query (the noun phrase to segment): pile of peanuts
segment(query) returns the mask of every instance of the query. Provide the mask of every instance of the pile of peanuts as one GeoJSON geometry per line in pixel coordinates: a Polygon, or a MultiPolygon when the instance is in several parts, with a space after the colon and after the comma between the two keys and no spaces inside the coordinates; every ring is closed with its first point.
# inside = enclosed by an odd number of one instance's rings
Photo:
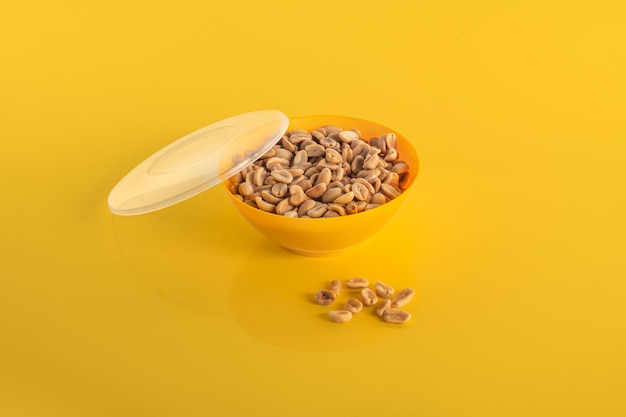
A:
{"type": "MultiPolygon", "coordinates": [[[[407,322],[411,319],[410,313],[399,309],[409,303],[415,294],[414,290],[410,288],[403,289],[394,298],[390,298],[396,293],[394,288],[380,281],[375,282],[374,290],[369,288],[369,281],[364,278],[357,277],[346,280],[346,287],[350,289],[361,289],[361,299],[353,297],[347,300],[342,309],[329,311],[329,317],[331,321],[341,323],[350,321],[354,315],[360,312],[364,306],[373,306],[377,304],[380,296],[381,301],[376,307],[376,314],[386,322],[399,324],[407,322]]],[[[343,283],[339,280],[334,280],[330,282],[328,289],[321,289],[315,295],[316,302],[321,305],[329,305],[333,304],[343,288],[343,283]]]]}
{"type": "Polygon", "coordinates": [[[281,141],[253,164],[234,176],[231,181],[230,192],[242,202],[264,211],[288,217],[307,218],[327,218],[354,214],[375,208],[399,196],[408,177],[409,165],[400,159],[397,149],[397,139],[395,133],[388,133],[376,138],[365,140],[358,129],[344,130],[336,126],[324,126],[310,132],[299,129],[292,130],[282,137],[281,141]]]}

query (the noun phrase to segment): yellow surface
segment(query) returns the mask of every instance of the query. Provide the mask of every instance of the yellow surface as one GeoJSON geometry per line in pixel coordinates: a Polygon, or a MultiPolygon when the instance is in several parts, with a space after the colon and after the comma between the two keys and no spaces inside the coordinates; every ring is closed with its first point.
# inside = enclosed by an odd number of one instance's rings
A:
{"type": "Polygon", "coordinates": [[[479,416],[626,416],[626,230],[625,15],[623,2],[382,1],[163,1],[105,2],[0,0],[0,118],[2,197],[0,208],[0,415],[7,416],[479,416]],[[190,131],[236,113],[274,107],[291,116],[326,113],[361,117],[394,127],[414,141],[423,163],[417,185],[400,214],[359,252],[327,260],[300,258],[273,246],[238,216],[221,189],[214,189],[174,207],[140,217],[118,218],[108,212],[105,197],[120,177],[151,153],[190,131]],[[364,314],[345,326],[325,321],[326,308],[312,304],[309,296],[329,279],[361,275],[416,289],[419,297],[406,308],[415,316],[409,326],[390,326],[364,314]]]}

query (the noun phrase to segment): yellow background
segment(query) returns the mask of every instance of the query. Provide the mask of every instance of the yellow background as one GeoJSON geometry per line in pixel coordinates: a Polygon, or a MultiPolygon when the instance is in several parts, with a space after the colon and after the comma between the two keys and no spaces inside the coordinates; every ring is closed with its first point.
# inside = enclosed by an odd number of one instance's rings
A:
{"type": "Polygon", "coordinates": [[[0,233],[0,414],[4,416],[465,416],[626,416],[626,234],[625,11],[621,1],[302,1],[54,1],[0,0],[0,233]],[[131,219],[108,213],[107,193],[124,174],[156,150],[194,129],[235,114],[273,107],[291,116],[326,113],[366,118],[392,127],[413,140],[423,162],[416,189],[398,216],[356,253],[325,260],[300,258],[276,247],[239,218],[219,186],[174,207],[131,219]],[[326,308],[312,304],[309,296],[330,279],[359,275],[417,289],[418,299],[407,307],[414,317],[408,326],[390,326],[364,314],[345,326],[325,321],[326,308]]]}

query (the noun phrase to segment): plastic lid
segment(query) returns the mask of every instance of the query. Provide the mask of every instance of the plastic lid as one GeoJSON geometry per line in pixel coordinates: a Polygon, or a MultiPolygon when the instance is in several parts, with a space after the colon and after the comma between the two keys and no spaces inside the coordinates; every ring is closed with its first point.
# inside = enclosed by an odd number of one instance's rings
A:
{"type": "Polygon", "coordinates": [[[253,163],[279,141],[288,128],[289,120],[282,112],[274,110],[264,110],[238,115],[204,127],[181,138],[157,152],[136,167],[118,182],[109,194],[108,202],[111,212],[121,215],[133,215],[151,212],[177,203],[193,196],[229,178],[253,163]]]}

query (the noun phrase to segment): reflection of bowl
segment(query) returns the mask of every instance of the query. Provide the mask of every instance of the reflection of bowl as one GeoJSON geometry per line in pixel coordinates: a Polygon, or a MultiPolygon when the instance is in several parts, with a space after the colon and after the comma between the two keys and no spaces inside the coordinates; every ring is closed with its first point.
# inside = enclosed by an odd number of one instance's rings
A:
{"type": "Polygon", "coordinates": [[[322,256],[335,254],[364,242],[384,226],[398,211],[413,188],[417,174],[419,163],[416,151],[410,142],[402,135],[384,126],[365,120],[341,116],[317,115],[291,118],[289,129],[305,129],[311,131],[323,125],[336,125],[345,129],[358,128],[366,138],[377,137],[393,131],[397,137],[399,157],[410,166],[408,179],[404,183],[404,190],[398,197],[374,209],[351,215],[331,218],[291,218],[266,212],[248,205],[235,198],[228,190],[229,181],[224,182],[224,188],[237,209],[250,224],[267,237],[289,251],[297,254],[309,256],[322,256]]]}

